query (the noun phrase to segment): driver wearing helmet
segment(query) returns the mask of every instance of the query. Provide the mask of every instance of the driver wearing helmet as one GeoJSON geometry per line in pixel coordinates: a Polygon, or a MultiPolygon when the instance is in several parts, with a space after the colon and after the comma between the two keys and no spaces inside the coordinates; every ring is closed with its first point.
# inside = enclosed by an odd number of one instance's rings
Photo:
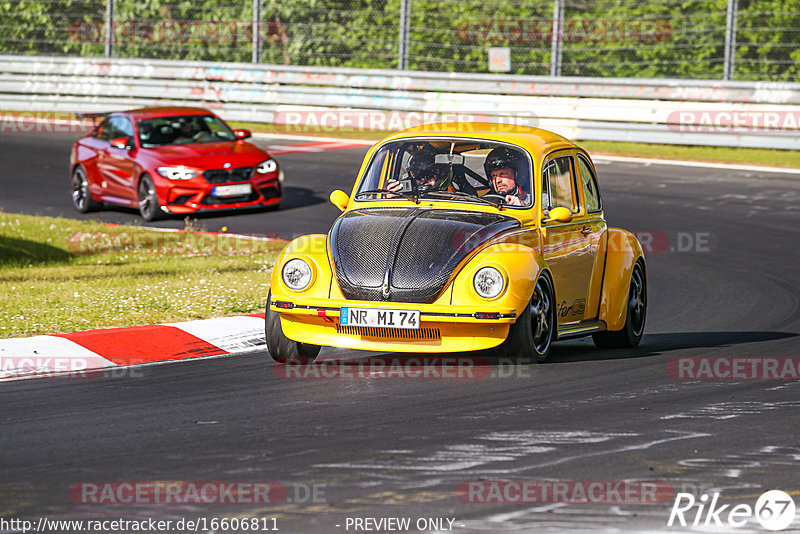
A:
{"type": "MultiPolygon", "coordinates": [[[[180,117],[177,121],[178,134],[174,142],[179,143],[184,142],[195,141],[199,133],[196,128],[193,120],[187,117],[180,117]]],[[[177,126],[173,123],[173,127],[177,126]]]]}
{"type": "Polygon", "coordinates": [[[496,194],[504,197],[504,201],[507,205],[518,206],[528,205],[530,196],[520,185],[523,180],[526,161],[518,151],[505,147],[498,147],[489,152],[484,163],[484,169],[496,194]]]}
{"type": "Polygon", "coordinates": [[[436,154],[431,149],[423,148],[414,153],[409,160],[407,166],[407,176],[400,180],[390,178],[387,182],[386,189],[393,192],[404,192],[409,190],[408,185],[410,181],[410,190],[419,193],[424,193],[430,191],[447,189],[450,181],[450,174],[448,165],[435,162],[436,154]],[[407,184],[405,188],[403,182],[407,184]]]}

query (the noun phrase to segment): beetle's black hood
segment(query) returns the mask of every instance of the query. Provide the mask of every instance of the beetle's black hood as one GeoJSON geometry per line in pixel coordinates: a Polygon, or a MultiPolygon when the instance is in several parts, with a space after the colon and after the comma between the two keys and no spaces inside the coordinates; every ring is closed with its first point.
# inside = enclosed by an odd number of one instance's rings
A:
{"type": "Polygon", "coordinates": [[[519,220],[499,214],[450,210],[411,208],[369,208],[346,212],[335,223],[330,234],[332,255],[339,284],[346,299],[378,301],[433,303],[445,288],[455,269],[471,252],[500,233],[520,226],[519,220]]]}

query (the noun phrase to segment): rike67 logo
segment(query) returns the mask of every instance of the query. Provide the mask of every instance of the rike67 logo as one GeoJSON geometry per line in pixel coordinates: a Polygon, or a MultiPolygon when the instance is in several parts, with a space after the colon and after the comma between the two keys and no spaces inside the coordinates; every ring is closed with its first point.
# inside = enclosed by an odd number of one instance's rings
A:
{"type": "Polygon", "coordinates": [[[697,500],[691,493],[678,493],[675,498],[667,526],[679,525],[685,527],[689,526],[716,527],[744,527],[753,517],[764,528],[771,531],[777,531],[784,530],[792,524],[795,516],[795,504],[791,496],[782,490],[770,490],[760,495],[753,508],[749,504],[723,505],[718,505],[719,493],[715,491],[711,498],[705,493],[697,500]],[[691,510],[696,507],[696,511],[691,510]]]}

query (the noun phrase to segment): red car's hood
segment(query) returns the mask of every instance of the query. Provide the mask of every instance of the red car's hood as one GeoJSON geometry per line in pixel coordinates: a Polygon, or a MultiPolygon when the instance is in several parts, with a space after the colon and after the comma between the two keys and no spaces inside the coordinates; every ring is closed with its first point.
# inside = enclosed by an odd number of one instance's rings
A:
{"type": "Polygon", "coordinates": [[[219,142],[217,143],[196,143],[181,145],[173,145],[151,148],[141,149],[141,154],[157,164],[166,165],[179,165],[207,169],[223,168],[224,164],[228,163],[231,167],[248,166],[255,166],[269,157],[267,153],[254,145],[246,142],[219,142]]]}

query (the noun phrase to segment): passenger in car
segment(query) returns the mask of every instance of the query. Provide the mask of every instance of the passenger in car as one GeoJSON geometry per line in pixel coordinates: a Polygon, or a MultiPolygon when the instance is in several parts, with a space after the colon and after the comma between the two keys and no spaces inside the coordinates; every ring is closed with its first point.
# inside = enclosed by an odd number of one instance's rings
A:
{"type": "Polygon", "coordinates": [[[448,189],[450,174],[447,165],[435,162],[436,154],[432,151],[425,148],[414,153],[409,160],[405,175],[399,181],[392,178],[387,180],[386,189],[393,192],[403,192],[414,191],[420,193],[435,190],[448,189]]]}

